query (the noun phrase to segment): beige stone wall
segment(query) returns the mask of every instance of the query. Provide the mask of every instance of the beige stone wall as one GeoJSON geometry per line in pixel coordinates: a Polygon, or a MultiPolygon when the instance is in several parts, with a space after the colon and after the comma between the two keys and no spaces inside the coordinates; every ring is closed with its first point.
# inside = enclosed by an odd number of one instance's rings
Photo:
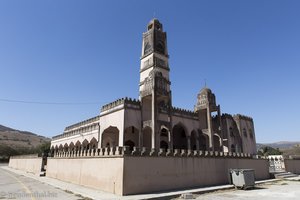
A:
{"type": "Polygon", "coordinates": [[[151,192],[190,187],[216,185],[228,183],[228,170],[231,168],[239,168],[254,169],[256,180],[265,179],[269,178],[269,168],[267,160],[247,159],[221,158],[210,158],[188,157],[124,157],[124,194],[131,194],[151,192]]]}
{"type": "Polygon", "coordinates": [[[123,195],[161,191],[186,188],[191,187],[196,187],[225,184],[228,183],[228,169],[233,168],[254,169],[256,180],[265,179],[269,178],[269,168],[267,160],[240,158],[202,157],[161,157],[157,156],[153,157],[145,156],[126,156],[122,157],[74,158],[49,158],[47,168],[47,177],[56,178],[61,180],[78,184],[108,192],[123,195]]]}
{"type": "Polygon", "coordinates": [[[9,167],[27,172],[32,173],[39,175],[41,171],[42,165],[42,159],[41,157],[31,158],[25,157],[23,158],[19,157],[17,158],[11,157],[9,161],[9,167]]]}
{"type": "Polygon", "coordinates": [[[124,141],[123,143],[124,121],[124,115],[125,109],[124,111],[124,106],[123,104],[121,105],[116,107],[112,109],[101,113],[102,114],[100,120],[100,129],[99,138],[100,144],[101,144],[103,133],[107,128],[111,127],[115,127],[118,129],[119,133],[119,140],[117,144],[119,144],[116,146],[123,146],[124,141]],[[112,112],[108,114],[106,115],[105,113],[107,112],[112,112]],[[111,111],[116,110],[113,112],[111,111]]]}
{"type": "Polygon", "coordinates": [[[300,174],[300,160],[292,160],[286,159],[284,160],[285,166],[285,168],[287,172],[291,172],[293,173],[300,174]]]}
{"type": "Polygon", "coordinates": [[[65,181],[77,184],[86,186],[115,194],[122,195],[123,191],[123,180],[122,182],[123,174],[123,158],[78,158],[74,159],[70,158],[48,158],[47,165],[47,170],[46,177],[56,178],[65,181]]]}

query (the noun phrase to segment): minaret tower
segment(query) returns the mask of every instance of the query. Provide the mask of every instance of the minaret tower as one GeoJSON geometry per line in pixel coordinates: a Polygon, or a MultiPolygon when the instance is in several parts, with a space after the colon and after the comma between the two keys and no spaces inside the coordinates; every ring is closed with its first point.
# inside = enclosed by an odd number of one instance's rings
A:
{"type": "MultiPolygon", "coordinates": [[[[151,144],[147,145],[152,149],[156,149],[160,148],[160,141],[161,143],[160,135],[161,127],[163,126],[170,131],[170,122],[171,118],[170,114],[171,110],[171,94],[169,76],[169,65],[168,60],[169,58],[167,48],[167,39],[166,32],[163,32],[163,25],[156,19],[152,19],[147,26],[147,31],[143,35],[142,52],[140,70],[139,98],[142,105],[142,123],[143,129],[147,126],[151,128],[151,144]]],[[[168,146],[171,147],[171,141],[169,136],[168,146]]],[[[144,143],[143,146],[147,146],[144,143]]]]}
{"type": "Polygon", "coordinates": [[[203,131],[204,135],[205,133],[209,138],[209,142],[208,144],[209,150],[218,151],[222,151],[223,141],[221,126],[222,126],[221,121],[221,116],[220,105],[216,105],[216,99],[215,95],[210,89],[205,86],[200,92],[197,97],[197,103],[195,106],[195,112],[197,112],[199,116],[199,120],[201,120],[201,124],[205,126],[199,128],[203,131]],[[215,117],[212,116],[212,113],[216,113],[215,117]]]}

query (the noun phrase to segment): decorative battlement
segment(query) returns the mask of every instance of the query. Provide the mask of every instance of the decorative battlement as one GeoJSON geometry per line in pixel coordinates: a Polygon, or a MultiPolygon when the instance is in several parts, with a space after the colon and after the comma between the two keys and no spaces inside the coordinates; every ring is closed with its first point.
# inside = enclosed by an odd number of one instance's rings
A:
{"type": "Polygon", "coordinates": [[[139,100],[131,98],[127,98],[126,96],[125,101],[125,105],[133,105],[140,106],[141,105],[139,100]]]}
{"type": "Polygon", "coordinates": [[[133,105],[140,106],[140,101],[138,100],[126,97],[125,98],[121,98],[116,100],[116,101],[110,103],[103,106],[102,105],[101,112],[103,112],[109,110],[118,106],[121,105],[125,104],[126,105],[133,105]]]}
{"type": "Polygon", "coordinates": [[[60,134],[52,137],[52,141],[55,140],[60,139],[66,137],[68,137],[63,134],[60,134]]]}
{"type": "Polygon", "coordinates": [[[175,116],[176,114],[181,116],[183,115],[194,118],[196,119],[197,117],[197,113],[190,110],[183,109],[175,107],[172,107],[172,111],[175,116]]]}
{"type": "Polygon", "coordinates": [[[227,113],[223,113],[221,117],[224,118],[228,118],[232,119],[234,117],[232,115],[227,113]]]}
{"type": "Polygon", "coordinates": [[[212,157],[235,158],[253,158],[252,154],[235,153],[229,152],[207,151],[190,150],[182,149],[173,149],[175,150],[167,149],[168,150],[162,149],[156,150],[144,148],[140,149],[135,146],[132,151],[128,145],[123,147],[110,147],[95,149],[84,150],[78,151],[58,152],[54,153],[54,158],[67,158],[90,157],[117,157],[132,156],[136,156],[167,157],[212,157]]]}
{"type": "Polygon", "coordinates": [[[103,112],[107,110],[111,109],[117,106],[124,104],[124,102],[125,98],[122,98],[118,99],[110,103],[103,106],[102,105],[101,112],[103,112]]]}
{"type": "Polygon", "coordinates": [[[61,139],[62,138],[69,137],[75,135],[81,134],[92,131],[97,130],[99,130],[99,123],[96,122],[87,126],[79,127],[77,129],[73,130],[66,131],[62,134],[52,137],[53,140],[61,139]]]}
{"type": "Polygon", "coordinates": [[[99,121],[100,117],[101,116],[98,116],[91,118],[80,122],[66,127],[64,131],[65,132],[66,132],[72,129],[88,124],[99,121]]]}
{"type": "Polygon", "coordinates": [[[91,131],[98,130],[99,124],[100,116],[96,116],[96,117],[91,118],[87,120],[80,122],[70,126],[66,127],[63,133],[52,137],[52,140],[55,140],[68,137],[71,136],[85,133],[91,131]]]}
{"type": "Polygon", "coordinates": [[[232,116],[234,117],[232,118],[245,120],[252,121],[253,121],[253,117],[252,119],[251,117],[239,114],[237,114],[232,116]]]}

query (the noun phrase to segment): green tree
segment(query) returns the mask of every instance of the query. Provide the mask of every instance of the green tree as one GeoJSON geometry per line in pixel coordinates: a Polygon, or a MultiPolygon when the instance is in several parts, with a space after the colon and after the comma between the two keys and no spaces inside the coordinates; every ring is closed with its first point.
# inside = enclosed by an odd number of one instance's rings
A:
{"type": "Polygon", "coordinates": [[[36,153],[38,153],[40,155],[48,155],[48,154],[50,151],[50,147],[51,143],[49,142],[45,142],[37,147],[36,148],[36,153]]]}
{"type": "Polygon", "coordinates": [[[277,155],[282,155],[282,153],[277,147],[277,149],[267,146],[265,146],[261,148],[258,150],[258,155],[262,156],[277,155]]]}

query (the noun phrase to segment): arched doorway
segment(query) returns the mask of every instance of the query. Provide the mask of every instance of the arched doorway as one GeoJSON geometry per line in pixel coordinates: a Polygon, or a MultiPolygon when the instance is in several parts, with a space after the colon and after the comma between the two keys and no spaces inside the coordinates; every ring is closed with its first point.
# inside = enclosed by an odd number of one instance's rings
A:
{"type": "Polygon", "coordinates": [[[75,150],[77,151],[81,151],[81,143],[82,142],[78,141],[75,143],[75,150]]]}
{"type": "Polygon", "coordinates": [[[89,145],[90,143],[90,148],[94,150],[98,148],[98,142],[96,138],[94,137],[93,137],[90,142],[89,145]]]}
{"type": "Polygon", "coordinates": [[[124,145],[127,146],[129,146],[130,151],[132,151],[134,146],[135,146],[135,143],[132,141],[130,140],[126,140],[128,141],[125,141],[124,145]]]}
{"type": "Polygon", "coordinates": [[[185,129],[182,125],[178,124],[174,126],[173,129],[172,134],[173,132],[173,149],[187,149],[187,137],[185,129]]]}
{"type": "Polygon", "coordinates": [[[86,139],[82,142],[82,146],[83,150],[88,150],[89,148],[89,143],[87,139],[86,139]]]}
{"type": "Polygon", "coordinates": [[[58,149],[61,153],[63,150],[63,145],[61,143],[58,148],[58,149]]]}
{"type": "Polygon", "coordinates": [[[191,149],[193,150],[197,150],[197,149],[198,143],[197,145],[198,141],[198,138],[197,133],[194,129],[191,133],[190,141],[191,145],[191,149]]]}
{"type": "Polygon", "coordinates": [[[69,151],[74,151],[74,148],[75,146],[73,142],[71,142],[69,146],[69,151]]]}
{"type": "Polygon", "coordinates": [[[135,127],[134,126],[130,126],[125,129],[124,138],[124,146],[130,146],[130,149],[133,150],[133,147],[136,146],[136,147],[139,146],[139,130],[135,127]]]}
{"type": "Polygon", "coordinates": [[[231,147],[231,152],[236,152],[236,149],[234,144],[232,144],[231,147]]]}
{"type": "Polygon", "coordinates": [[[68,152],[69,148],[69,145],[66,143],[65,142],[63,149],[64,152],[68,152]]]}
{"type": "Polygon", "coordinates": [[[162,129],[161,127],[160,136],[160,148],[162,148],[166,150],[169,148],[169,141],[168,143],[169,139],[169,130],[167,128],[163,127],[162,129]]]}
{"type": "Polygon", "coordinates": [[[101,146],[102,148],[109,147],[114,147],[118,146],[119,138],[119,132],[118,128],[110,126],[110,127],[104,130],[102,134],[102,139],[101,146]]]}
{"type": "Polygon", "coordinates": [[[143,130],[143,147],[146,147],[147,149],[151,149],[152,139],[152,130],[151,128],[147,126],[147,128],[146,126],[143,130]]]}
{"type": "Polygon", "coordinates": [[[160,148],[164,149],[166,152],[168,148],[168,143],[164,141],[161,141],[160,144],[160,148]]]}
{"type": "Polygon", "coordinates": [[[199,150],[203,151],[207,151],[209,147],[209,140],[207,135],[202,133],[200,133],[199,138],[199,150]]]}

